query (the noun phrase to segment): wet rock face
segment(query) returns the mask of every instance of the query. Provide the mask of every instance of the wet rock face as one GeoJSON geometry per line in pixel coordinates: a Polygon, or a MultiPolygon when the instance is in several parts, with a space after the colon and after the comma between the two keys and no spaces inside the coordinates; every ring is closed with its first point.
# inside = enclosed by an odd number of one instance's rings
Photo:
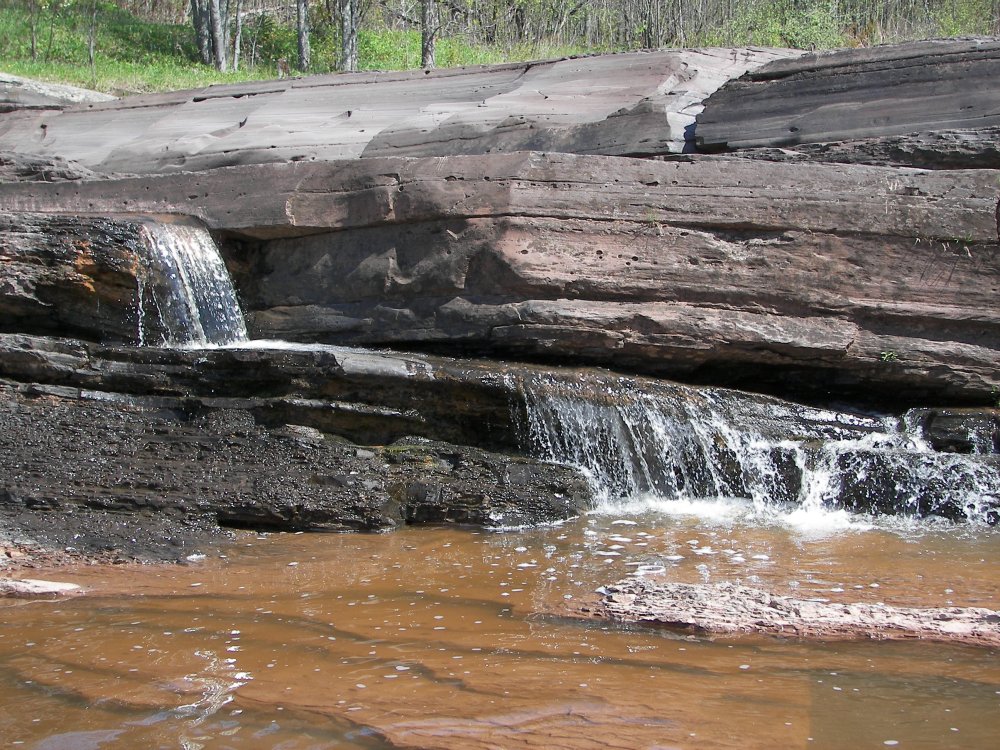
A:
{"type": "Polygon", "coordinates": [[[112,394],[75,395],[69,389],[59,396],[5,384],[0,387],[0,449],[7,467],[0,491],[0,523],[15,524],[21,533],[49,545],[105,554],[116,550],[127,557],[172,559],[189,554],[225,527],[294,531],[380,531],[411,523],[458,523],[492,526],[538,524],[577,515],[590,505],[590,490],[581,476],[570,468],[417,438],[404,439],[387,446],[364,447],[301,425],[264,426],[257,424],[251,411],[189,402],[186,408],[112,398],[112,394]]]}
{"type": "Polygon", "coordinates": [[[921,427],[924,435],[935,450],[967,454],[983,454],[1000,453],[1000,409],[917,409],[911,415],[921,427]]]}
{"type": "Polygon", "coordinates": [[[140,277],[143,273],[145,252],[139,237],[139,224],[126,219],[22,214],[0,214],[0,328],[8,332],[79,334],[100,340],[136,341],[141,323],[139,300],[140,277]]]}

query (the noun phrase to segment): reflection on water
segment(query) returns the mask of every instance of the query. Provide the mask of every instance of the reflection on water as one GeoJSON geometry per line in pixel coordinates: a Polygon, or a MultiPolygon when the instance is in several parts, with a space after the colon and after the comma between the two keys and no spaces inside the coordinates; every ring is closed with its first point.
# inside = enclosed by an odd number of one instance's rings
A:
{"type": "Polygon", "coordinates": [[[596,587],[626,575],[658,575],[681,581],[737,580],[780,592],[839,601],[881,601],[901,605],[961,604],[1000,608],[1000,565],[994,531],[927,527],[906,531],[874,528],[803,534],[785,525],[745,524],[736,517],[627,513],[624,508],[549,528],[495,534],[455,529],[409,529],[388,535],[247,535],[220,556],[177,569],[83,570],[68,578],[93,588],[91,596],[63,602],[4,603],[0,639],[0,687],[4,696],[0,735],[13,746],[41,748],[509,748],[735,748],[992,747],[1000,727],[1000,659],[988,649],[922,643],[842,643],[823,645],[757,638],[708,641],[566,618],[559,614],[591,597],[596,587]]]}

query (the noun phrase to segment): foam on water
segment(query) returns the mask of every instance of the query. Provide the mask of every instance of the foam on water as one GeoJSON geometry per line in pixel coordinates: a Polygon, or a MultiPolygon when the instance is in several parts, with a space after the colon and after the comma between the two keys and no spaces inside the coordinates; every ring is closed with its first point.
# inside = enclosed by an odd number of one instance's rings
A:
{"type": "Polygon", "coordinates": [[[795,405],[768,398],[719,389],[686,387],[592,374],[576,380],[540,374],[523,377],[510,385],[523,399],[526,438],[537,453],[548,460],[580,466],[598,494],[600,512],[615,513],[652,511],[668,515],[697,516],[711,523],[749,522],[782,525],[810,534],[888,525],[878,518],[884,515],[935,516],[988,524],[1000,503],[1000,470],[983,456],[935,452],[909,419],[884,416],[859,415],[795,405]]]}

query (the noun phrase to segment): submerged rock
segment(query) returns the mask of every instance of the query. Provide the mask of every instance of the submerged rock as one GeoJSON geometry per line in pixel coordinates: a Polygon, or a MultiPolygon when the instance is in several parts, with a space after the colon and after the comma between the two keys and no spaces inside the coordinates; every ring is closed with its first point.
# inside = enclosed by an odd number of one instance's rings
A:
{"type": "Polygon", "coordinates": [[[627,579],[606,587],[598,605],[584,608],[581,613],[626,623],[633,623],[709,635],[729,635],[757,633],[787,637],[829,640],[864,638],[877,640],[912,639],[960,642],[992,647],[1000,646],[1000,612],[977,607],[911,608],[895,607],[882,604],[848,604],[789,598],[733,583],[707,584],[657,583],[640,579],[627,579]]]}

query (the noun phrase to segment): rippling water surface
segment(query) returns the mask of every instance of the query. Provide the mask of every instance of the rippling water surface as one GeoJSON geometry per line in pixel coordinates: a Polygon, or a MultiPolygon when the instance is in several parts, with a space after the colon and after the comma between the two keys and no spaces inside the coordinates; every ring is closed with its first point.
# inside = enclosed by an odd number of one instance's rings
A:
{"type": "Polygon", "coordinates": [[[722,504],[710,515],[699,507],[618,508],[555,527],[498,533],[446,528],[414,528],[387,535],[246,535],[219,554],[180,568],[88,569],[56,577],[86,584],[91,594],[64,602],[4,603],[0,637],[0,735],[7,745],[44,749],[145,748],[732,748],[994,747],[1000,728],[1000,657],[988,649],[927,643],[838,643],[822,645],[763,638],[707,640],[570,619],[565,613],[588,600],[599,585],[633,574],[687,581],[737,580],[774,591],[841,601],[881,601],[901,605],[974,605],[1000,608],[999,536],[989,529],[927,526],[897,529],[837,521],[796,525],[794,518],[745,520],[741,507],[722,504]]]}

